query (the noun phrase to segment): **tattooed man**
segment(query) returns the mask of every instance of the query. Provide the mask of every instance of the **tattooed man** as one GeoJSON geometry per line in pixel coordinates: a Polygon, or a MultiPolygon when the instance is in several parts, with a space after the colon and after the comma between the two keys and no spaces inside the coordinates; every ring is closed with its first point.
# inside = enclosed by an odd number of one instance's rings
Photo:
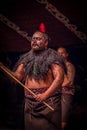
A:
{"type": "Polygon", "coordinates": [[[14,74],[20,81],[25,83],[26,88],[28,88],[36,94],[34,95],[31,93],[26,89],[25,90],[25,99],[24,112],[25,130],[60,130],[61,124],[60,126],[61,120],[61,94],[57,91],[60,89],[64,79],[64,75],[65,65],[63,59],[56,51],[50,48],[48,48],[48,45],[49,39],[47,34],[39,31],[36,31],[33,35],[31,39],[31,50],[25,54],[22,55],[18,61],[14,68],[14,74]],[[43,102],[43,101],[50,105],[54,110],[49,109],[43,102]]]}

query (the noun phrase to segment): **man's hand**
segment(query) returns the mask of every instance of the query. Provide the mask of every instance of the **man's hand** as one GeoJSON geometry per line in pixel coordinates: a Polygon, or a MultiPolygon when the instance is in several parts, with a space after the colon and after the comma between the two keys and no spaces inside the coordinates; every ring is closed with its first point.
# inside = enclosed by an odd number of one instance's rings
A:
{"type": "Polygon", "coordinates": [[[47,97],[45,93],[41,93],[43,94],[38,94],[33,97],[38,101],[41,102],[47,99],[47,97]]]}

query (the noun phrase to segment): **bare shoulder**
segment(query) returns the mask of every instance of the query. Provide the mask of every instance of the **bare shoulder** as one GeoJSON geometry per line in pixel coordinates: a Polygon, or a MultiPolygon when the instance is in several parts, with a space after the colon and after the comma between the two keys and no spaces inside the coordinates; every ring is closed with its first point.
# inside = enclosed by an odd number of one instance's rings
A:
{"type": "Polygon", "coordinates": [[[60,76],[60,77],[64,75],[64,69],[62,68],[63,67],[57,64],[52,64],[51,68],[52,70],[52,72],[55,78],[55,76],[60,76]]]}
{"type": "Polygon", "coordinates": [[[74,63],[73,65],[71,62],[67,62],[66,65],[67,69],[75,69],[74,63]]]}
{"type": "Polygon", "coordinates": [[[56,64],[52,64],[52,69],[57,70],[63,70],[63,67],[60,65],[56,64]]]}

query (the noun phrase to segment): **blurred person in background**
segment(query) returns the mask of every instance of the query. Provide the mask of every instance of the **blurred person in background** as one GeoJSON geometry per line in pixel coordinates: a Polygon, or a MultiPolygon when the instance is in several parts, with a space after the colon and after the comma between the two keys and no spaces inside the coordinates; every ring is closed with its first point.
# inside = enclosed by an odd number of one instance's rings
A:
{"type": "Polygon", "coordinates": [[[75,67],[71,62],[70,60],[69,62],[69,54],[66,48],[62,47],[59,47],[57,50],[58,54],[64,59],[66,67],[66,72],[64,76],[64,80],[62,84],[62,88],[61,93],[62,91],[61,102],[61,109],[62,107],[61,113],[62,119],[61,117],[62,121],[62,126],[61,124],[62,130],[64,130],[65,127],[69,118],[71,110],[72,110],[73,97],[75,90],[74,82],[75,76],[75,67]]]}

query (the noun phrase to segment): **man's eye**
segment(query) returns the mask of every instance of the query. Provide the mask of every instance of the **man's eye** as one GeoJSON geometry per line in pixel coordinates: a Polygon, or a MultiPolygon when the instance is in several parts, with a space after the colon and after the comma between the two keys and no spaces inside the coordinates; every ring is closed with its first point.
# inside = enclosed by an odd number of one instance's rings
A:
{"type": "Polygon", "coordinates": [[[41,40],[43,38],[38,37],[37,40],[41,40]]]}
{"type": "Polygon", "coordinates": [[[37,37],[33,37],[32,40],[41,40],[43,38],[37,37]]]}

